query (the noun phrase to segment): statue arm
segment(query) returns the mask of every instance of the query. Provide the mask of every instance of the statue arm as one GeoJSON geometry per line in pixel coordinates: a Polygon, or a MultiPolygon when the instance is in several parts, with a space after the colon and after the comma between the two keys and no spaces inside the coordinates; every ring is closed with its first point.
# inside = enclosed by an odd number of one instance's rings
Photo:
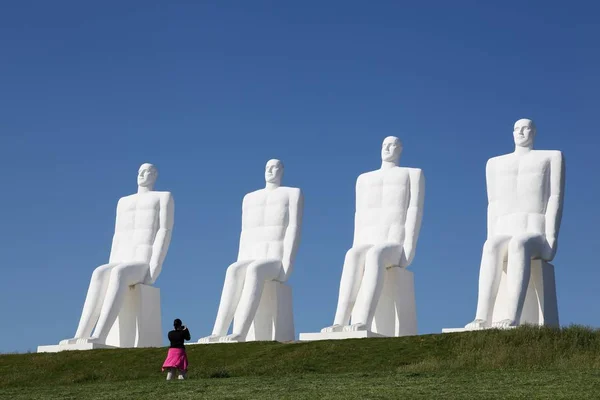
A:
{"type": "Polygon", "coordinates": [[[156,280],[161,271],[163,262],[166,256],[171,239],[172,232],[174,224],[174,203],[172,195],[170,193],[160,198],[159,223],[159,228],[156,234],[153,245],[152,254],[150,262],[150,274],[151,284],[153,284],[156,280]]]}
{"type": "Polygon", "coordinates": [[[119,232],[119,223],[118,225],[119,217],[119,213],[120,203],[120,199],[117,205],[115,221],[115,231],[113,236],[112,241],[111,249],[109,259],[109,263],[113,263],[118,261],[118,255],[119,249],[118,251],[119,237],[120,233],[119,232]]]}
{"type": "Polygon", "coordinates": [[[296,254],[300,243],[304,201],[303,195],[300,189],[291,190],[289,201],[289,220],[284,237],[282,266],[285,274],[285,279],[287,280],[293,270],[293,266],[296,254]]]}
{"type": "Polygon", "coordinates": [[[419,169],[409,171],[410,187],[410,200],[405,223],[405,239],[403,245],[403,250],[404,256],[402,260],[402,267],[408,267],[412,262],[416,252],[416,247],[420,231],[422,220],[424,206],[425,188],[425,178],[423,172],[419,169]]]}
{"type": "Polygon", "coordinates": [[[493,191],[495,186],[493,180],[494,174],[493,167],[493,162],[490,158],[486,166],[486,185],[488,198],[487,219],[487,238],[488,240],[494,236],[494,229],[496,222],[497,217],[495,201],[496,197],[493,191]]]}
{"type": "Polygon", "coordinates": [[[242,206],[242,225],[239,242],[239,247],[238,252],[237,261],[246,260],[250,259],[249,258],[245,253],[246,253],[245,247],[244,228],[244,213],[246,208],[247,196],[247,195],[243,197],[242,206]]]}
{"type": "Polygon", "coordinates": [[[562,217],[562,211],[564,195],[565,177],[565,163],[562,153],[559,152],[551,158],[550,175],[550,196],[547,204],[545,216],[545,229],[546,239],[550,245],[551,253],[548,258],[548,262],[553,259],[557,249],[558,235],[562,217]]]}
{"type": "Polygon", "coordinates": [[[352,247],[356,247],[359,245],[358,241],[360,229],[360,224],[358,212],[361,206],[359,203],[360,201],[360,197],[359,193],[361,192],[361,177],[360,175],[356,182],[355,193],[355,215],[353,243],[352,247]]]}

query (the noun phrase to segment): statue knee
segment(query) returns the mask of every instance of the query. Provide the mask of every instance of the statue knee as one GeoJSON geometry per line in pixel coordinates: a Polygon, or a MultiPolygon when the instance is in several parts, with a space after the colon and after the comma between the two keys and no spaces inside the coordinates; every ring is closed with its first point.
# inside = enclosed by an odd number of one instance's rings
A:
{"type": "Polygon", "coordinates": [[[494,257],[499,255],[503,242],[498,240],[486,240],[483,247],[483,253],[494,257]]]}
{"type": "Polygon", "coordinates": [[[113,268],[110,274],[110,279],[111,283],[119,283],[123,281],[125,277],[126,273],[126,268],[119,266],[114,268],[113,268]]]}
{"type": "Polygon", "coordinates": [[[258,263],[251,263],[247,268],[246,273],[246,277],[252,279],[260,279],[260,278],[262,274],[262,264],[258,263]]]}
{"type": "Polygon", "coordinates": [[[384,248],[374,247],[367,252],[366,256],[365,271],[369,269],[377,269],[383,267],[383,262],[384,248]]]}
{"type": "Polygon", "coordinates": [[[514,254],[512,253],[516,253],[520,254],[525,252],[528,245],[528,241],[526,238],[518,237],[513,237],[510,241],[508,247],[509,253],[514,254]]]}
{"type": "Polygon", "coordinates": [[[104,266],[97,267],[93,272],[91,278],[92,283],[100,283],[110,271],[110,268],[106,265],[102,265],[104,266]]]}
{"type": "Polygon", "coordinates": [[[359,262],[361,255],[359,251],[353,248],[350,248],[346,253],[345,259],[347,263],[348,262],[355,264],[359,262]]]}
{"type": "Polygon", "coordinates": [[[228,267],[226,271],[226,275],[232,277],[237,277],[241,273],[243,268],[242,264],[238,263],[233,263],[228,267]]]}

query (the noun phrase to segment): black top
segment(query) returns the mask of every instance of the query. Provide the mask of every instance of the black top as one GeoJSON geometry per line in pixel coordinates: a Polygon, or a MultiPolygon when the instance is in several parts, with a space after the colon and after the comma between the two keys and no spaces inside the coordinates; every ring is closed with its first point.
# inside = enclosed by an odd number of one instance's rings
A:
{"type": "Polygon", "coordinates": [[[189,340],[191,339],[189,330],[186,328],[182,330],[173,330],[168,333],[168,338],[170,342],[170,348],[185,348],[184,343],[185,340],[189,340]]]}

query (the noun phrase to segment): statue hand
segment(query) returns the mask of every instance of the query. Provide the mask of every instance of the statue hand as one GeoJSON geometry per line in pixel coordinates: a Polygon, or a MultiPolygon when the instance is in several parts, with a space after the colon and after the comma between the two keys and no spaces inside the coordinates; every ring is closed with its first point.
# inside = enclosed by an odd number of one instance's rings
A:
{"type": "Polygon", "coordinates": [[[543,252],[542,257],[545,261],[552,261],[555,256],[557,249],[557,239],[554,237],[550,237],[552,238],[547,238],[547,245],[543,252]]]}
{"type": "Polygon", "coordinates": [[[152,285],[155,283],[156,279],[155,275],[154,277],[154,271],[155,273],[157,266],[153,264],[155,263],[150,263],[148,272],[144,281],[144,284],[148,285],[152,285]]]}

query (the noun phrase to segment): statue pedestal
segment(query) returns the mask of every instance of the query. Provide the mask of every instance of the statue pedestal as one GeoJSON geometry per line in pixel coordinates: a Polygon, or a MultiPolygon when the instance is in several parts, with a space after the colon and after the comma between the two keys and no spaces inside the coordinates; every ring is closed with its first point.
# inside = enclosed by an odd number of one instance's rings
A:
{"type": "Polygon", "coordinates": [[[330,340],[352,339],[367,338],[381,338],[385,336],[369,331],[355,331],[353,332],[329,332],[325,333],[321,332],[315,333],[302,333],[298,336],[300,341],[307,341],[330,340]]]}
{"type": "MultiPolygon", "coordinates": [[[[273,341],[286,342],[295,340],[295,333],[293,317],[292,290],[289,286],[283,283],[275,281],[267,281],[265,284],[259,305],[245,341],[273,341]]],[[[234,318],[233,325],[235,330],[238,319],[239,309],[234,318]]]]}
{"type": "Polygon", "coordinates": [[[61,345],[63,344],[53,345],[46,345],[38,346],[37,351],[39,353],[54,353],[63,351],[78,350],[85,350],[104,349],[115,348],[115,347],[102,344],[85,342],[83,343],[77,343],[69,344],[61,345]]]}
{"type": "MultiPolygon", "coordinates": [[[[555,279],[554,266],[546,261],[533,259],[531,262],[531,275],[519,324],[520,325],[528,324],[533,325],[559,327],[559,320],[555,279]]],[[[507,278],[506,265],[505,261],[497,297],[494,306],[492,319],[492,323],[508,319],[506,314],[507,290],[506,282],[507,278]]],[[[471,330],[464,328],[446,328],[442,330],[443,333],[462,332],[471,330]]]]}
{"type": "MultiPolygon", "coordinates": [[[[372,325],[368,331],[315,333],[300,333],[300,341],[381,337],[393,337],[417,335],[416,309],[413,273],[403,268],[393,267],[386,270],[386,275],[384,279],[384,285],[376,309],[372,325]]],[[[351,323],[355,319],[352,313],[351,323]]]]}
{"type": "Polygon", "coordinates": [[[88,350],[106,348],[156,347],[162,347],[160,293],[159,289],[148,285],[138,284],[130,287],[125,296],[123,305],[115,322],[110,330],[105,343],[92,343],[85,339],[73,340],[72,343],[46,346],[38,346],[38,352],[56,352],[68,350],[88,350]]]}
{"type": "MultiPolygon", "coordinates": [[[[384,279],[384,284],[376,309],[372,325],[370,330],[374,333],[384,336],[393,337],[408,336],[417,335],[417,327],[416,306],[414,284],[414,277],[412,272],[404,268],[393,267],[386,270],[386,275],[384,279]]],[[[351,319],[354,320],[354,312],[351,319]]]]}
{"type": "Polygon", "coordinates": [[[152,286],[142,284],[138,284],[130,287],[127,293],[121,310],[107,337],[106,344],[112,346],[121,348],[144,347],[163,347],[161,320],[160,289],[152,286]]]}

